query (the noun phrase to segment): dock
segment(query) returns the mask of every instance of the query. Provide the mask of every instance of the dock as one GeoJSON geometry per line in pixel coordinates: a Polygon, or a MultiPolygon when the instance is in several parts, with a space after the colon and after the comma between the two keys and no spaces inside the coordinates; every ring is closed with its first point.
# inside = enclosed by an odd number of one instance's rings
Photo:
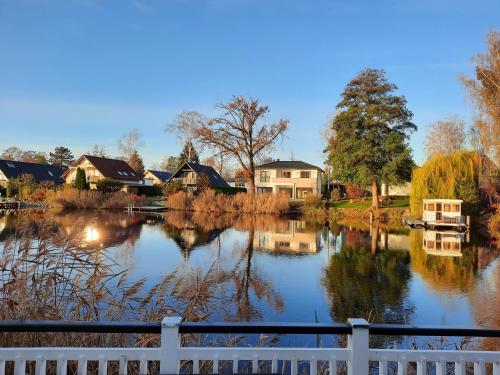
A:
{"type": "Polygon", "coordinates": [[[129,205],[127,208],[127,212],[138,212],[151,213],[155,213],[164,212],[168,210],[166,207],[158,206],[137,206],[129,205]]]}

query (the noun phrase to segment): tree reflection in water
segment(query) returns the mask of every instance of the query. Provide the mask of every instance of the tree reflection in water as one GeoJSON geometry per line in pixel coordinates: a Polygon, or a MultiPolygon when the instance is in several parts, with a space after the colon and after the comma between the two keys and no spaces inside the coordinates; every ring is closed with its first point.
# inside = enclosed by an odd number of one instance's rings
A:
{"type": "MultiPolygon", "coordinates": [[[[351,317],[363,317],[370,321],[382,323],[410,323],[415,308],[408,300],[408,284],[411,277],[410,268],[410,257],[407,252],[400,250],[390,250],[376,251],[374,256],[372,238],[368,232],[358,229],[344,227],[341,247],[339,252],[331,258],[325,270],[323,282],[330,300],[332,318],[339,322],[344,322],[351,317]]],[[[374,228],[373,233],[377,234],[378,230],[374,228]]]]}

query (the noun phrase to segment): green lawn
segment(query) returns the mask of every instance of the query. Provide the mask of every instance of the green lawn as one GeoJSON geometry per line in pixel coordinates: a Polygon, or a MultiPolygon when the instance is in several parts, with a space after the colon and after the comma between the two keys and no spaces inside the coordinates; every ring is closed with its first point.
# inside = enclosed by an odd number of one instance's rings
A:
{"type": "MultiPolygon", "coordinates": [[[[341,209],[346,208],[367,208],[371,206],[371,199],[368,199],[364,201],[352,202],[352,203],[348,200],[337,201],[332,203],[331,206],[333,208],[337,208],[341,209]]],[[[383,207],[388,207],[392,208],[401,207],[407,207],[409,204],[409,197],[405,197],[391,200],[389,206],[380,206],[383,207]]]]}

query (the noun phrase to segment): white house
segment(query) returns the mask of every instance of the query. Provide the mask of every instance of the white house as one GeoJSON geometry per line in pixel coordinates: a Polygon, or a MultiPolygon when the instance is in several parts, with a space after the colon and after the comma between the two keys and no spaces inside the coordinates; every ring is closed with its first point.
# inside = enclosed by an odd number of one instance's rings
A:
{"type": "Polygon", "coordinates": [[[258,193],[268,192],[273,193],[284,193],[291,199],[305,199],[309,194],[321,195],[321,183],[322,169],[313,165],[300,161],[279,161],[279,160],[256,167],[255,184],[257,194],[258,193]]]}

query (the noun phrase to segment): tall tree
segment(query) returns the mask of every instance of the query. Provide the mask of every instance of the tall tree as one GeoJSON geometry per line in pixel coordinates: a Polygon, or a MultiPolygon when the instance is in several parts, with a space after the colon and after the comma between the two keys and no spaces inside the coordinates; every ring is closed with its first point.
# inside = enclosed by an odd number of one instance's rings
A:
{"type": "Polygon", "coordinates": [[[475,139],[482,141],[481,148],[482,150],[495,155],[497,165],[500,165],[500,31],[492,30],[487,37],[487,49],[485,53],[477,55],[473,60],[476,66],[474,78],[462,76],[461,80],[468,92],[471,100],[476,108],[475,129],[481,136],[475,139]]]}
{"type": "Polygon", "coordinates": [[[256,161],[273,147],[276,141],[283,136],[288,126],[288,120],[281,119],[276,122],[265,124],[258,124],[269,111],[268,106],[261,106],[258,100],[235,96],[231,102],[217,105],[221,112],[220,116],[212,118],[205,124],[194,132],[195,137],[207,146],[219,149],[235,158],[247,176],[249,188],[248,192],[253,193],[255,189],[255,171],[256,161]]]}
{"type": "Polygon", "coordinates": [[[1,159],[8,160],[19,161],[24,153],[21,149],[16,146],[12,146],[4,150],[1,156],[1,159]]]}
{"type": "Polygon", "coordinates": [[[29,151],[24,151],[19,161],[30,163],[42,164],[46,164],[48,161],[46,153],[37,151],[27,150],[29,151]]]}
{"type": "Polygon", "coordinates": [[[79,190],[84,190],[88,189],[88,183],[87,183],[85,170],[81,169],[82,168],[77,168],[76,173],[74,184],[74,187],[79,190]]]}
{"type": "Polygon", "coordinates": [[[127,161],[133,154],[135,152],[143,145],[142,139],[142,135],[137,129],[133,129],[128,132],[124,134],[120,138],[117,143],[118,145],[118,149],[122,157],[127,161]]]}
{"type": "Polygon", "coordinates": [[[165,131],[168,133],[174,134],[177,138],[180,144],[187,144],[185,143],[196,141],[194,138],[194,134],[196,130],[202,127],[206,124],[207,120],[203,115],[196,111],[184,111],[177,116],[174,121],[166,126],[165,131]]]}
{"type": "Polygon", "coordinates": [[[185,162],[187,162],[199,164],[199,156],[192,142],[191,141],[187,141],[184,146],[183,149],[179,155],[178,159],[179,161],[179,165],[185,162]]]}
{"type": "Polygon", "coordinates": [[[65,170],[73,163],[74,159],[74,157],[71,151],[67,148],[63,146],[59,146],[54,149],[54,152],[50,152],[49,155],[49,163],[60,167],[65,170]]]}
{"type": "Polygon", "coordinates": [[[173,173],[178,169],[180,163],[178,157],[172,156],[167,156],[163,161],[160,167],[161,170],[173,173]]]}
{"type": "Polygon", "coordinates": [[[372,207],[378,208],[378,189],[379,183],[385,183],[392,184],[407,181],[411,178],[411,170],[414,165],[411,156],[411,151],[407,143],[410,133],[418,128],[411,121],[413,114],[406,107],[406,98],[392,94],[398,87],[386,80],[384,71],[377,69],[367,69],[362,71],[352,80],[348,84],[342,94],[342,100],[336,107],[338,112],[331,122],[332,134],[327,149],[329,163],[332,167],[334,177],[343,182],[367,185],[371,184],[372,196],[372,207]]]}
{"type": "Polygon", "coordinates": [[[130,156],[127,161],[128,163],[136,173],[140,176],[144,176],[145,169],[143,161],[141,157],[137,151],[134,151],[130,156]]]}
{"type": "Polygon", "coordinates": [[[18,161],[32,163],[44,164],[47,163],[47,155],[43,152],[36,151],[30,150],[25,151],[15,146],[13,146],[3,151],[2,155],[0,157],[1,159],[8,160],[18,161]]]}
{"type": "Polygon", "coordinates": [[[431,123],[428,128],[425,141],[425,149],[428,156],[438,153],[448,155],[463,148],[465,144],[466,136],[464,129],[464,121],[456,116],[448,117],[448,118],[431,123]]]}
{"type": "Polygon", "coordinates": [[[109,157],[108,156],[108,154],[104,145],[98,145],[96,144],[90,149],[88,153],[93,156],[105,158],[109,157]]]}

